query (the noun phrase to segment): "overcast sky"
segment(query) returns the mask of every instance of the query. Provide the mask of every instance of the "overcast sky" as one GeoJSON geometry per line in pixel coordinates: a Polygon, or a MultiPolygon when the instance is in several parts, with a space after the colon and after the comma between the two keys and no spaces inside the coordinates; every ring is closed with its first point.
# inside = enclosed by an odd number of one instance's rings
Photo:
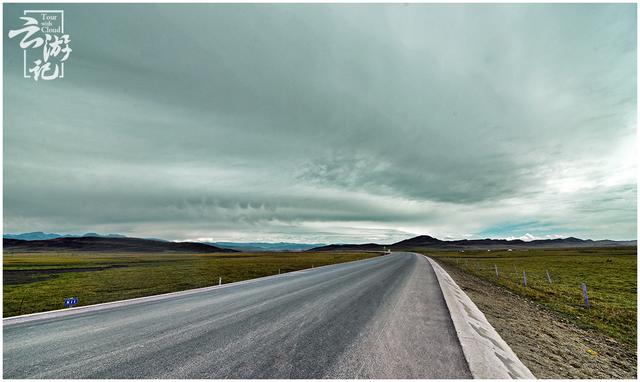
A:
{"type": "Polygon", "coordinates": [[[65,79],[38,82],[22,78],[22,52],[16,39],[8,39],[8,30],[19,27],[24,5],[4,4],[4,232],[46,231],[60,233],[99,232],[177,240],[335,242],[392,242],[423,233],[443,238],[528,237],[636,238],[636,5],[123,5],[26,5],[26,9],[62,9],[73,51],[65,67],[65,79]]]}

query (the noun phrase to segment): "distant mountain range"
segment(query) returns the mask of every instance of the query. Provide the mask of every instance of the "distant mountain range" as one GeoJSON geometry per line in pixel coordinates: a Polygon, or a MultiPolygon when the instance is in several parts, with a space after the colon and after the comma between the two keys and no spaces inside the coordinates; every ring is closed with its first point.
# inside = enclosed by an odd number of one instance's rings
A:
{"type": "MultiPolygon", "coordinates": [[[[257,251],[303,251],[325,245],[323,244],[308,244],[281,242],[277,243],[251,242],[245,243],[241,242],[195,242],[218,248],[229,249],[246,252],[257,251]]],[[[73,234],[63,234],[39,232],[34,232],[15,234],[4,234],[3,239],[10,239],[30,241],[35,241],[48,240],[60,238],[81,238],[85,237],[106,238],[127,238],[127,236],[119,234],[101,234],[95,233],[73,234]]],[[[162,239],[149,238],[148,240],[163,241],[167,241],[162,239]]]]}
{"type": "Polygon", "coordinates": [[[174,242],[124,237],[84,236],[82,237],[61,237],[44,240],[23,240],[7,238],[3,239],[3,249],[17,252],[73,251],[104,252],[140,252],[155,253],[162,252],[187,253],[238,252],[232,249],[222,248],[210,245],[192,242],[174,242]]]}
{"type": "Polygon", "coordinates": [[[632,246],[637,245],[637,241],[590,240],[590,239],[585,240],[573,237],[561,239],[550,239],[527,241],[520,240],[490,239],[482,239],[445,241],[426,235],[423,235],[408,239],[391,244],[378,244],[374,243],[360,244],[335,244],[313,248],[308,251],[356,250],[382,250],[385,248],[393,250],[408,250],[416,248],[446,249],[453,250],[476,249],[500,249],[523,248],[565,248],[588,247],[609,247],[632,246]]]}
{"type": "Polygon", "coordinates": [[[40,232],[17,234],[4,234],[4,248],[14,251],[37,251],[60,250],[73,251],[158,252],[193,252],[200,253],[221,252],[288,251],[321,251],[344,250],[379,251],[384,249],[399,250],[407,250],[423,248],[453,250],[476,249],[559,248],[636,246],[638,241],[586,240],[573,237],[558,239],[535,240],[531,241],[496,239],[481,239],[445,241],[427,235],[423,235],[390,244],[367,243],[363,244],[333,244],[329,245],[317,244],[251,242],[247,243],[231,242],[174,242],[158,239],[131,238],[118,234],[106,234],[88,233],[80,235],[64,235],[40,232]]]}
{"type": "Polygon", "coordinates": [[[282,242],[276,243],[264,243],[258,242],[254,243],[228,242],[216,242],[212,243],[203,243],[206,244],[211,244],[221,248],[233,249],[246,252],[255,251],[303,251],[325,245],[326,244],[306,244],[282,242]]]}
{"type": "Polygon", "coordinates": [[[125,235],[115,234],[109,234],[103,235],[95,233],[88,233],[75,235],[69,234],[62,235],[54,233],[36,232],[28,232],[30,233],[12,234],[4,234],[2,238],[8,239],[25,240],[29,241],[40,240],[46,240],[59,238],[64,237],[102,237],[121,238],[125,238],[125,235]]]}

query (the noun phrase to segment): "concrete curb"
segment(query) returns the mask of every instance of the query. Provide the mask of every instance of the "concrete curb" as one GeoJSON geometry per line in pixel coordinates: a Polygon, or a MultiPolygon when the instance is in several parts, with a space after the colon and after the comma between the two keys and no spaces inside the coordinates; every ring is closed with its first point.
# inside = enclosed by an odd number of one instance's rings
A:
{"type": "Polygon", "coordinates": [[[48,311],[3,318],[3,327],[5,326],[34,321],[57,318],[110,309],[125,306],[150,302],[159,301],[175,297],[185,296],[193,294],[204,293],[215,290],[225,288],[256,282],[271,278],[286,277],[294,274],[314,271],[318,269],[323,269],[340,265],[378,258],[374,257],[372,258],[359,260],[342,263],[332,264],[274,275],[267,276],[225,284],[186,290],[161,294],[108,302],[84,306],[48,311]]]}
{"type": "Polygon", "coordinates": [[[487,320],[485,316],[440,265],[430,258],[425,256],[429,261],[436,275],[441,288],[470,370],[475,379],[536,379],[531,372],[518,358],[509,346],[500,336],[487,320]]]}

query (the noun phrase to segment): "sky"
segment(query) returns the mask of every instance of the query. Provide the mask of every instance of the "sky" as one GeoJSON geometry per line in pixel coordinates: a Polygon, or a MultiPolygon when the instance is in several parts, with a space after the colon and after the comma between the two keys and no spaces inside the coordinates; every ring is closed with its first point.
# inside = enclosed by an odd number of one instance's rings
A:
{"type": "Polygon", "coordinates": [[[546,238],[637,239],[636,4],[439,5],[435,4],[350,5],[106,4],[23,5],[4,4],[3,224],[5,233],[40,231],[60,233],[97,232],[180,240],[334,243],[393,242],[423,233],[444,239],[483,238],[546,238]],[[23,9],[64,9],[65,32],[70,35],[72,52],[66,62],[64,78],[38,82],[22,77],[23,57],[18,38],[9,39],[8,30],[20,28],[23,9]]]}

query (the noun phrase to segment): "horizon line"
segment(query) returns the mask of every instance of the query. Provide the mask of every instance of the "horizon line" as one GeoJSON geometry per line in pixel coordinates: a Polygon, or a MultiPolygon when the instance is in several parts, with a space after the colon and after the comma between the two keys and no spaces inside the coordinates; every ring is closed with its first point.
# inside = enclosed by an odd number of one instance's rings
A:
{"type": "MultiPolygon", "coordinates": [[[[530,240],[521,239],[528,234],[517,237],[513,235],[507,237],[474,237],[458,239],[442,239],[426,234],[420,234],[395,241],[391,243],[379,243],[374,241],[354,242],[333,242],[329,243],[315,242],[277,241],[240,241],[218,240],[213,241],[209,240],[185,239],[183,240],[179,239],[171,240],[158,237],[148,237],[128,236],[124,234],[114,233],[101,234],[96,232],[74,233],[69,233],[61,234],[53,232],[37,231],[14,233],[3,233],[3,240],[6,235],[15,236],[38,233],[53,235],[57,235],[61,237],[94,237],[119,238],[115,236],[123,236],[120,238],[128,238],[174,242],[212,243],[241,244],[287,244],[310,245],[347,245],[351,244],[356,245],[370,244],[385,245],[392,245],[404,241],[424,236],[429,237],[444,242],[466,241],[479,240],[502,240],[511,242],[516,241],[528,242],[548,240],[564,240],[573,238],[584,241],[613,241],[618,242],[633,241],[637,241],[637,238],[631,239],[595,239],[587,238],[585,239],[574,236],[568,236],[548,237],[544,238],[531,235],[533,238],[530,240]],[[85,236],[89,234],[94,234],[98,236],[85,236]]],[[[41,239],[45,241],[51,239],[41,239]]]]}

